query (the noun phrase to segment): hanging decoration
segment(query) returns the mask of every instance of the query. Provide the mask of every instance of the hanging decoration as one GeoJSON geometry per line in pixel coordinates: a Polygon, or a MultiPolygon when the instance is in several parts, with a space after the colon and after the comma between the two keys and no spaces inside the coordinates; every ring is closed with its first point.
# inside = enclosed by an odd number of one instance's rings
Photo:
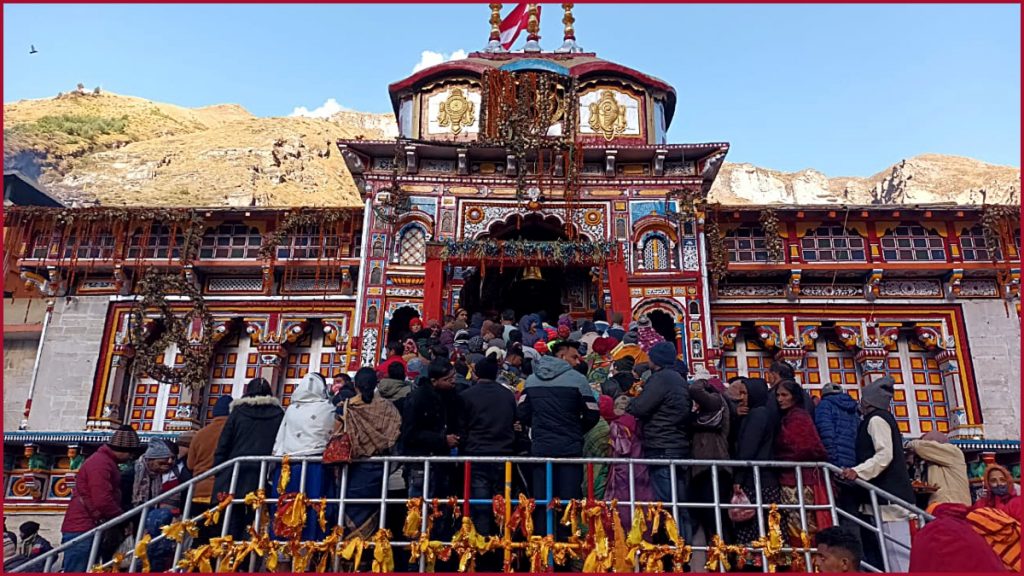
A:
{"type": "Polygon", "coordinates": [[[292,235],[303,230],[321,230],[321,241],[324,234],[329,232],[337,223],[350,221],[357,212],[350,208],[300,208],[289,211],[272,233],[264,237],[259,252],[261,257],[267,260],[271,260],[275,258],[279,246],[288,242],[292,235]]]}
{"type": "Polygon", "coordinates": [[[136,376],[144,374],[160,382],[184,385],[194,390],[200,390],[207,382],[210,362],[213,351],[213,320],[200,290],[181,274],[164,274],[151,270],[140,279],[137,288],[138,296],[131,309],[131,335],[135,353],[133,363],[133,371],[136,376]],[[187,298],[191,307],[182,316],[176,313],[167,297],[171,294],[178,294],[187,298]],[[167,348],[174,344],[182,358],[181,367],[161,363],[167,348]],[[159,315],[155,321],[163,326],[162,332],[154,339],[150,339],[147,328],[150,323],[149,317],[155,310],[159,315]]]}
{"type": "Polygon", "coordinates": [[[716,287],[719,282],[725,277],[727,272],[728,258],[718,220],[718,205],[710,205],[706,213],[704,228],[706,245],[707,268],[712,287],[716,287]]]}
{"type": "Polygon", "coordinates": [[[529,261],[557,265],[589,263],[601,264],[611,259],[615,253],[616,242],[610,241],[543,241],[521,240],[500,240],[485,239],[481,240],[448,240],[440,244],[440,257],[444,259],[460,258],[475,259],[506,259],[518,263],[529,261]]]}
{"type": "Polygon", "coordinates": [[[775,210],[771,208],[765,208],[761,210],[759,220],[765,239],[765,245],[769,262],[774,263],[781,263],[785,261],[785,253],[783,240],[780,235],[781,223],[775,210]]]}
{"type": "Polygon", "coordinates": [[[1019,220],[1020,212],[1018,207],[999,205],[985,205],[981,210],[980,222],[984,236],[985,246],[994,262],[998,251],[1002,252],[1002,244],[1008,240],[1013,243],[1013,228],[1012,223],[1015,218],[1019,220]]]}
{"type": "Polygon", "coordinates": [[[399,175],[407,172],[399,166],[406,166],[405,148],[409,141],[404,139],[396,139],[395,148],[389,185],[377,191],[387,193],[387,198],[379,204],[374,204],[373,209],[376,220],[389,225],[395,223],[400,217],[411,209],[411,198],[402,188],[399,181],[399,175]]]}

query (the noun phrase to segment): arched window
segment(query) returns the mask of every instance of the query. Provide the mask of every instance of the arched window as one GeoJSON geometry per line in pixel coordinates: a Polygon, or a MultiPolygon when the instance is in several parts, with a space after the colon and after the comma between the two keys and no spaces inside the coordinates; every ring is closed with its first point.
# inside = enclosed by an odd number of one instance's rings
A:
{"type": "Polygon", "coordinates": [[[880,239],[884,260],[889,261],[946,261],[946,254],[943,238],[919,225],[901,225],[896,227],[880,239]]]}
{"type": "Polygon", "coordinates": [[[989,250],[985,241],[984,232],[980,224],[973,227],[962,232],[959,237],[960,242],[963,253],[963,257],[965,261],[989,261],[1002,259],[1001,250],[997,247],[994,253],[989,250]]]}
{"type": "Polygon", "coordinates": [[[214,228],[209,228],[203,236],[200,251],[200,258],[209,259],[255,259],[259,257],[259,250],[262,243],[262,238],[257,228],[240,223],[226,223],[214,228]]]}
{"type": "Polygon", "coordinates": [[[411,224],[401,231],[398,238],[397,257],[397,263],[404,265],[420,265],[424,263],[426,259],[426,250],[427,234],[425,229],[421,226],[417,224],[411,224]]]}
{"type": "Polygon", "coordinates": [[[804,260],[808,262],[844,262],[851,261],[862,262],[866,260],[865,239],[855,233],[845,229],[839,225],[834,226],[824,226],[808,231],[801,241],[801,251],[804,260]]]}
{"type": "Polygon", "coordinates": [[[648,271],[665,270],[669,269],[671,265],[669,244],[666,238],[659,234],[654,234],[646,238],[642,245],[642,250],[643,268],[648,271]]]}
{"type": "Polygon", "coordinates": [[[729,255],[729,261],[739,263],[768,262],[768,255],[765,234],[760,226],[745,226],[729,232],[725,236],[724,245],[729,255]]]}

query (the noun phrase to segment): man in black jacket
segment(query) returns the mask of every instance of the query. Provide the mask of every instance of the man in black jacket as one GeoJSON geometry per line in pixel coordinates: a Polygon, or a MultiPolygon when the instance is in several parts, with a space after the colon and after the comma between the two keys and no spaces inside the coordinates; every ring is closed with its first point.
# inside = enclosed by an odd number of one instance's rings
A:
{"type": "MultiPolygon", "coordinates": [[[[668,342],[660,342],[651,348],[648,353],[651,363],[651,375],[646,382],[640,395],[630,401],[626,408],[626,412],[639,419],[643,427],[643,439],[644,457],[650,459],[686,459],[691,457],[689,427],[695,416],[687,385],[678,371],[674,370],[677,356],[675,345],[668,342]]],[[[662,502],[672,502],[671,466],[649,466],[649,474],[655,497],[662,502]]],[[[676,502],[687,502],[686,479],[688,475],[686,470],[676,469],[676,502]]],[[[688,542],[692,532],[685,508],[679,508],[680,533],[688,542]]]]}
{"type": "MultiPolygon", "coordinates": [[[[514,393],[507,387],[496,381],[499,370],[497,361],[491,356],[475,363],[474,370],[477,380],[471,387],[461,393],[462,407],[460,411],[461,424],[460,453],[467,456],[511,456],[515,454],[516,435],[514,427],[516,416],[516,402],[514,393]]],[[[470,498],[490,500],[494,495],[504,493],[505,466],[501,463],[472,462],[470,476],[470,498]]],[[[472,517],[475,528],[484,536],[496,535],[491,505],[472,506],[472,517]]],[[[500,571],[500,564],[488,566],[477,565],[483,571],[500,571]]]]}
{"type": "MultiPolygon", "coordinates": [[[[448,427],[450,403],[445,401],[445,395],[454,389],[455,371],[445,358],[435,358],[429,365],[427,378],[422,378],[409,395],[403,408],[401,442],[404,456],[447,456],[459,445],[460,437],[448,427]]],[[[406,468],[406,483],[409,488],[409,497],[424,497],[424,467],[410,463],[406,468]]],[[[431,481],[426,498],[447,496],[447,472],[443,466],[432,466],[431,471],[431,481]]]]}
{"type": "MultiPolygon", "coordinates": [[[[586,378],[572,367],[580,361],[576,342],[559,340],[553,347],[554,356],[543,356],[533,363],[533,372],[526,381],[518,406],[518,417],[522,424],[530,427],[532,436],[531,455],[536,457],[555,458],[581,458],[583,454],[583,437],[600,419],[597,399],[586,378]]],[[[539,500],[551,495],[564,501],[581,497],[583,466],[576,464],[554,465],[552,482],[553,494],[547,496],[545,488],[546,469],[543,465],[535,467],[533,477],[533,496],[539,500]]]]}

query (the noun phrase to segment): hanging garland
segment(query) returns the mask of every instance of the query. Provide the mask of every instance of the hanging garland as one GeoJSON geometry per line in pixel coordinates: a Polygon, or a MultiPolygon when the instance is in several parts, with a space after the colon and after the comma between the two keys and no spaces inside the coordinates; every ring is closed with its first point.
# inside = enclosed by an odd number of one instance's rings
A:
{"type": "Polygon", "coordinates": [[[173,274],[162,274],[152,270],[142,277],[137,286],[138,296],[131,310],[131,333],[134,350],[133,371],[136,376],[144,374],[160,382],[178,384],[199,390],[207,383],[209,372],[209,363],[214,349],[212,319],[201,293],[193,284],[181,275],[173,274]],[[146,334],[147,313],[157,310],[164,329],[156,339],[149,341],[146,334]],[[167,294],[179,294],[188,298],[193,307],[183,316],[175,315],[170,302],[166,299],[167,294]],[[183,359],[180,367],[166,365],[158,361],[163,358],[168,347],[173,344],[183,359]],[[190,342],[190,333],[194,319],[200,320],[202,333],[198,342],[190,342]]]}
{"type": "MultiPolygon", "coordinates": [[[[405,165],[405,146],[409,141],[397,138],[395,145],[395,150],[392,164],[391,181],[389,186],[378,191],[388,193],[388,199],[377,205],[372,206],[374,213],[378,221],[389,225],[397,221],[400,216],[409,211],[411,207],[411,198],[402,188],[399,182],[399,166],[405,165]]],[[[404,167],[401,171],[404,175],[407,171],[404,167]]]]}
{"type": "Polygon", "coordinates": [[[290,211],[272,233],[264,238],[259,251],[261,258],[271,261],[275,256],[279,246],[289,241],[291,236],[302,229],[313,229],[317,226],[322,230],[343,221],[347,221],[353,218],[354,210],[347,208],[301,208],[290,211]]]}
{"type": "Polygon", "coordinates": [[[593,262],[602,263],[611,257],[616,246],[615,241],[559,241],[501,240],[485,239],[481,240],[448,240],[442,243],[440,255],[441,259],[458,258],[506,258],[512,261],[538,261],[554,264],[587,263],[593,262]]]}
{"type": "Polygon", "coordinates": [[[774,209],[768,208],[761,209],[759,220],[765,237],[765,245],[768,255],[769,262],[776,263],[781,263],[785,261],[785,254],[784,245],[780,233],[781,224],[777,214],[774,209]]]}
{"type": "Polygon", "coordinates": [[[704,228],[707,247],[707,266],[712,286],[716,286],[726,275],[727,271],[728,258],[718,221],[718,206],[714,205],[707,211],[704,228]]]}
{"type": "Polygon", "coordinates": [[[996,252],[1001,250],[1003,239],[1007,234],[1012,234],[1011,218],[1019,217],[1020,213],[1019,209],[1011,206],[997,205],[985,205],[982,210],[980,219],[986,247],[993,260],[996,260],[996,252]]]}

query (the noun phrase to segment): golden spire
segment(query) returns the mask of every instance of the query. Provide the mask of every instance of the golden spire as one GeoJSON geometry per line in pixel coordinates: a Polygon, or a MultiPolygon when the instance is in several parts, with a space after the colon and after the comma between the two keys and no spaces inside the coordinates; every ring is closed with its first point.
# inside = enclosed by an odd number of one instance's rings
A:
{"type": "Polygon", "coordinates": [[[575,34],[574,25],[575,19],[572,13],[574,3],[563,3],[562,7],[564,11],[564,15],[562,21],[564,25],[564,30],[563,45],[556,50],[556,52],[563,53],[579,53],[583,51],[575,42],[575,34]]]}
{"type": "Polygon", "coordinates": [[[489,41],[485,50],[487,52],[503,52],[504,50],[500,41],[500,29],[501,17],[500,13],[502,8],[502,3],[490,3],[489,7],[491,11],[490,21],[490,30],[489,41]]]}
{"type": "Polygon", "coordinates": [[[524,51],[533,52],[539,52],[541,49],[539,43],[540,38],[539,31],[539,9],[537,4],[528,4],[528,10],[527,33],[528,31],[527,43],[524,47],[524,51]]]}

